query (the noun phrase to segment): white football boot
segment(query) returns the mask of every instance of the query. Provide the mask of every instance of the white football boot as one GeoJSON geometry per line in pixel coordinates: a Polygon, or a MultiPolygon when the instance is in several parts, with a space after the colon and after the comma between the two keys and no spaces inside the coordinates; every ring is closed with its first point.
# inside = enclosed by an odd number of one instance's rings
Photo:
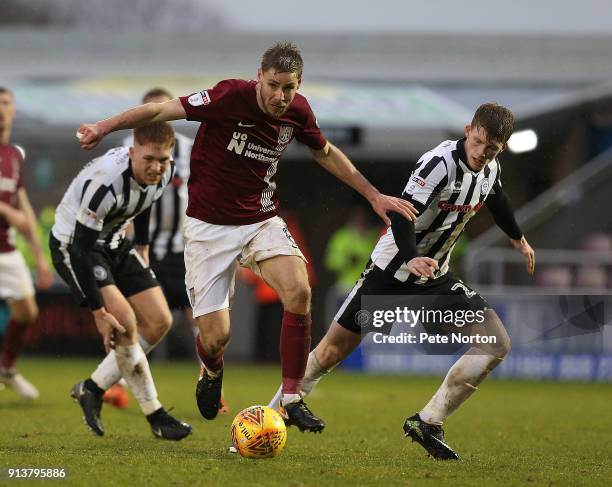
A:
{"type": "Polygon", "coordinates": [[[0,368],[0,383],[4,384],[15,391],[19,395],[24,398],[31,400],[37,399],[39,397],[39,393],[38,389],[13,368],[8,369],[4,368],[0,368]]]}

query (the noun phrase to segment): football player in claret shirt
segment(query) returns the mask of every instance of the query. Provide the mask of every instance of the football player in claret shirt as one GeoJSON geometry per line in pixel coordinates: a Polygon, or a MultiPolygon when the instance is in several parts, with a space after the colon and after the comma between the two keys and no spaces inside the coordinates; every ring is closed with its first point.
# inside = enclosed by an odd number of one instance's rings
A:
{"type": "Polygon", "coordinates": [[[22,397],[35,400],[39,395],[37,388],[24,378],[15,368],[15,363],[25,344],[27,328],[37,319],[38,310],[32,278],[21,253],[15,248],[13,238],[13,228],[24,235],[35,257],[37,273],[37,287],[44,289],[52,284],[52,275],[46,262],[36,231],[37,223],[25,189],[22,183],[23,155],[21,150],[9,142],[15,110],[14,98],[12,93],[8,88],[0,87],[0,298],[7,300],[10,311],[10,319],[4,335],[0,357],[0,382],[11,388],[22,397]]]}
{"type": "MultiPolygon", "coordinates": [[[[533,274],[535,269],[535,254],[516,222],[510,202],[501,185],[501,166],[497,157],[504,149],[513,129],[513,114],[508,108],[488,102],[478,108],[471,123],[465,127],[465,139],[444,141],[420,158],[406,185],[402,197],[412,202],[420,213],[414,222],[392,215],[392,225],[376,244],[367,267],[336,315],[326,334],[309,356],[301,393],[305,396],[310,393],[321,379],[352,352],[369,333],[382,330],[363,318],[368,299],[377,301],[379,312],[394,310],[402,295],[411,309],[443,312],[454,319],[432,326],[423,326],[428,333],[448,335],[454,333],[468,334],[472,344],[450,369],[440,387],[421,411],[407,418],[404,424],[404,434],[419,443],[436,459],[458,459],[457,455],[446,442],[442,426],[448,417],[466,401],[493,369],[498,366],[509,352],[510,338],[497,314],[480,295],[448,272],[450,257],[455,244],[471,217],[485,204],[497,225],[505,232],[514,248],[525,257],[527,273],[533,274]]],[[[269,405],[275,408],[280,399],[278,392],[269,405]]]]}
{"type": "MultiPolygon", "coordinates": [[[[187,203],[187,182],[189,178],[189,160],[194,140],[175,131],[175,143],[172,156],[176,167],[174,177],[162,195],[151,208],[149,231],[150,265],[160,284],[171,310],[182,310],[186,317],[194,326],[194,332],[198,328],[192,317],[190,304],[185,286],[185,274],[183,228],[187,203]]],[[[123,379],[105,392],[104,401],[121,408],[127,407],[129,400],[126,385],[123,379]]],[[[142,103],[162,103],[173,98],[166,88],[156,87],[145,92],[142,103]]],[[[133,145],[133,137],[131,133],[123,139],[123,145],[128,147],[133,145]]],[[[227,412],[228,410],[222,397],[220,412],[227,412]]]]}
{"type": "Polygon", "coordinates": [[[303,431],[322,431],[325,423],[310,411],[299,394],[311,342],[310,288],[303,255],[278,214],[279,203],[275,177],[278,163],[283,153],[294,138],[308,147],[317,162],[339,179],[363,195],[371,204],[374,211],[389,225],[388,211],[396,212],[409,219],[416,217],[412,204],[402,199],[383,195],[362,176],[344,154],[323,136],[306,98],[296,92],[301,85],[303,62],[299,50],[292,43],[277,43],[264,52],[256,81],[230,79],[221,81],[213,88],[158,104],[145,104],[94,124],[80,125],[78,135],[82,148],[91,149],[108,133],[160,120],[186,119],[201,122],[192,152],[185,227],[186,288],[200,333],[196,341],[198,354],[205,366],[196,385],[196,399],[201,415],[212,420],[218,413],[223,372],[223,353],[230,336],[229,309],[234,287],[235,259],[258,274],[278,293],[284,308],[281,329],[280,350],[282,374],[282,403],[287,423],[295,425],[303,431]]]}

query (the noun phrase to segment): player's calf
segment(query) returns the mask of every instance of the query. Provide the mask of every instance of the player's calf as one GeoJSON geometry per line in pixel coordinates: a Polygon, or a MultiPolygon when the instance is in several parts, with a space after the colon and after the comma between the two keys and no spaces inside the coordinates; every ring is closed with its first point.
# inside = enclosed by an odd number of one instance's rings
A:
{"type": "Polygon", "coordinates": [[[33,400],[39,398],[39,393],[38,389],[13,367],[9,368],[0,367],[0,383],[1,383],[12,389],[20,396],[26,399],[33,400]]]}

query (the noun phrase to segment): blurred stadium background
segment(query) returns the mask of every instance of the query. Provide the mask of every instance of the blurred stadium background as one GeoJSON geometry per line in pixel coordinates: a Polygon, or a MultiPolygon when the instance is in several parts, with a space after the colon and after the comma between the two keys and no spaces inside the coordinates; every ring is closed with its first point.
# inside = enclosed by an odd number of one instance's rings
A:
{"type": "MultiPolygon", "coordinates": [[[[254,78],[262,51],[275,40],[291,39],[300,46],[306,63],[303,88],[326,135],[349,155],[364,174],[383,191],[398,195],[419,155],[444,139],[460,137],[478,104],[492,100],[511,107],[517,118],[517,131],[526,131],[526,139],[502,155],[503,180],[524,230],[536,252],[536,277],[528,278],[521,256],[512,250],[485,210],[471,222],[454,264],[455,271],[492,301],[513,337],[513,352],[495,375],[606,381],[612,380],[612,329],[609,325],[612,288],[612,62],[612,23],[607,2],[598,0],[556,9],[555,2],[514,2],[492,13],[487,2],[477,0],[469,7],[442,1],[426,6],[382,0],[372,12],[370,2],[312,2],[303,10],[263,3],[258,10],[249,2],[135,0],[98,2],[83,0],[43,1],[3,0],[0,21],[0,83],[14,90],[18,114],[11,138],[28,152],[25,181],[34,206],[41,216],[41,234],[45,235],[52,224],[52,212],[72,177],[92,157],[120,142],[121,132],[91,153],[80,150],[73,135],[80,122],[92,122],[139,103],[144,90],[163,85],[177,95],[200,91],[227,77],[254,78]],[[351,8],[350,20],[342,11],[351,8]]],[[[295,144],[284,157],[278,176],[282,204],[300,227],[314,270],[314,344],[323,334],[349,281],[365,259],[342,246],[342,231],[355,224],[360,237],[369,242],[382,230],[374,215],[361,211],[363,201],[314,164],[305,150],[295,144]]],[[[38,294],[41,312],[38,324],[30,329],[28,355],[101,357],[101,342],[88,313],[73,306],[65,287],[58,281],[50,291],[38,294]]],[[[275,361],[278,321],[258,322],[257,315],[267,303],[258,298],[252,282],[240,282],[233,311],[233,331],[227,359],[238,361],[275,361]]],[[[417,348],[407,352],[358,351],[345,365],[360,371],[429,374],[446,370],[448,363],[417,348]]],[[[154,353],[154,361],[194,358],[191,331],[178,314],[173,331],[154,353]]],[[[198,125],[184,122],[174,127],[183,134],[194,135],[198,125]]]]}

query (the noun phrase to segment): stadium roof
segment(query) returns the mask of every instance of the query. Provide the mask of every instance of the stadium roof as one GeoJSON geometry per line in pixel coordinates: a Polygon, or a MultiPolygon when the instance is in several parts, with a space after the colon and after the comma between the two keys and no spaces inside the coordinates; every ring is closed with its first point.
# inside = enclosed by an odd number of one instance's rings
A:
{"type": "Polygon", "coordinates": [[[289,33],[269,35],[217,31],[194,34],[175,32],[171,34],[113,33],[86,31],[2,29],[0,33],[0,58],[3,78],[36,78],[141,74],[161,76],[192,75],[217,76],[230,73],[237,77],[254,76],[262,51],[275,41],[289,38],[299,45],[304,55],[306,79],[323,78],[354,80],[441,82],[482,82],[589,83],[612,79],[612,36],[498,36],[375,34],[318,34],[298,35],[289,33]]]}
{"type": "MultiPolygon", "coordinates": [[[[302,93],[308,97],[322,127],[344,130],[360,129],[362,146],[375,151],[385,150],[398,155],[419,154],[442,138],[457,133],[470,118],[476,106],[485,101],[496,101],[510,107],[517,114],[532,117],[581,100],[581,93],[612,79],[612,37],[520,37],[373,35],[298,35],[276,36],[226,32],[163,35],[141,34],[123,34],[103,35],[99,32],[7,29],[0,31],[0,84],[10,85],[17,95],[21,121],[33,120],[52,125],[71,125],[99,119],[138,103],[142,93],[152,86],[162,85],[178,95],[206,89],[225,77],[254,77],[262,50],[279,38],[288,37],[298,43],[306,60],[302,93]]],[[[606,96],[606,87],[598,95],[606,96]]]]}

